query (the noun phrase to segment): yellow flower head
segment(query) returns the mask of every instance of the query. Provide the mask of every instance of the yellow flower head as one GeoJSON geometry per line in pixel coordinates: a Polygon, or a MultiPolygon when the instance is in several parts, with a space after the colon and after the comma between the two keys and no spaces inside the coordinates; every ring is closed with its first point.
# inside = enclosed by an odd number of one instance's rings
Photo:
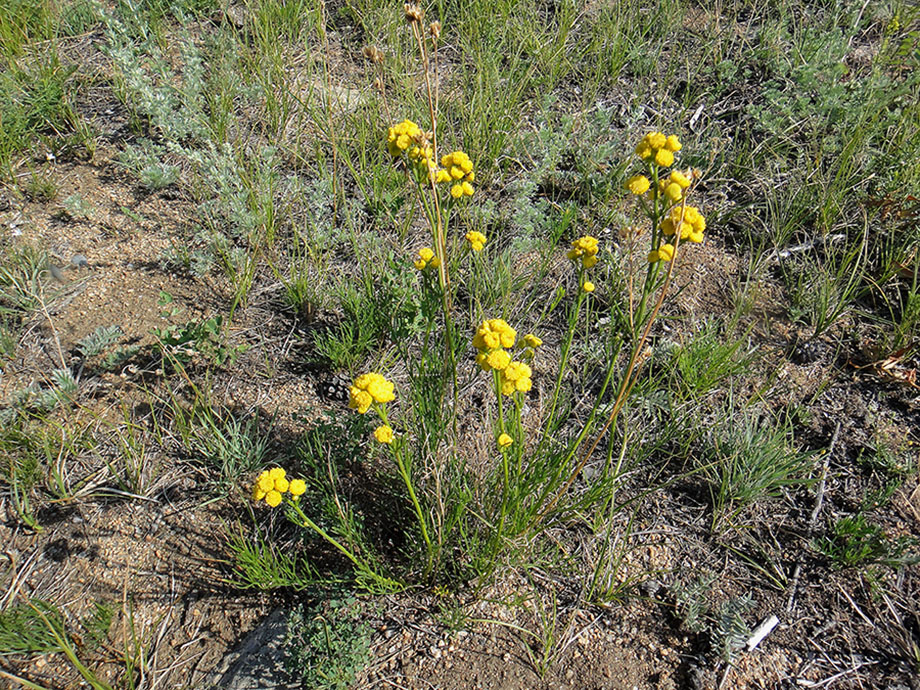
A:
{"type": "Polygon", "coordinates": [[[482,251],[487,241],[486,235],[476,231],[471,231],[465,234],[465,238],[473,251],[482,251]]]}
{"type": "Polygon", "coordinates": [[[526,392],[530,390],[532,386],[532,370],[526,363],[514,361],[510,363],[500,374],[500,382],[502,394],[509,396],[516,392],[526,392]]]}
{"type": "Polygon", "coordinates": [[[274,490],[282,494],[289,490],[289,481],[285,478],[278,478],[274,480],[274,490]]]}
{"type": "Polygon", "coordinates": [[[304,494],[306,490],[306,485],[304,479],[294,479],[290,481],[289,490],[293,497],[298,497],[304,494]]]}
{"type": "Polygon", "coordinates": [[[356,409],[362,414],[366,413],[373,403],[383,404],[395,400],[394,387],[392,383],[379,374],[371,372],[358,377],[350,388],[350,397],[349,408],[356,409]]]}
{"type": "Polygon", "coordinates": [[[262,489],[258,483],[256,483],[253,488],[252,493],[252,499],[257,502],[263,500],[268,492],[262,489]]]}
{"type": "Polygon", "coordinates": [[[683,196],[683,191],[680,185],[674,182],[671,182],[665,187],[664,194],[673,204],[681,200],[683,196]]]}
{"type": "Polygon", "coordinates": [[[497,349],[487,354],[485,363],[488,367],[482,367],[486,370],[503,370],[508,366],[511,361],[511,358],[507,351],[503,349],[497,349]]]}
{"type": "Polygon", "coordinates": [[[282,479],[286,478],[286,472],[283,468],[277,467],[269,470],[268,474],[273,480],[282,479]]]}
{"type": "Polygon", "coordinates": [[[597,239],[591,236],[583,236],[573,242],[572,246],[566,256],[573,261],[581,259],[584,267],[589,268],[595,265],[597,262],[596,256],[599,250],[597,239]]]}
{"type": "Polygon", "coordinates": [[[512,437],[506,433],[503,433],[498,437],[497,442],[500,448],[505,448],[512,445],[513,441],[512,437]]]}
{"type": "Polygon", "coordinates": [[[523,340],[526,346],[535,349],[541,346],[543,342],[539,337],[533,334],[528,334],[524,336],[523,340]]]}
{"type": "Polygon", "coordinates": [[[260,474],[256,481],[256,485],[263,494],[274,488],[274,480],[269,471],[266,470],[260,474]]]}
{"type": "Polygon", "coordinates": [[[662,132],[653,132],[646,135],[647,143],[654,149],[659,149],[664,148],[667,142],[667,138],[662,132]]]}
{"type": "Polygon", "coordinates": [[[590,293],[594,291],[595,289],[595,285],[590,281],[585,281],[583,285],[583,289],[586,293],[590,293]]]}
{"type": "Polygon", "coordinates": [[[397,125],[390,127],[387,134],[387,142],[388,150],[393,157],[398,157],[409,150],[415,143],[421,141],[423,133],[417,124],[407,119],[397,125]]]}
{"type": "Polygon", "coordinates": [[[265,496],[265,502],[271,507],[277,507],[282,501],[282,494],[275,490],[270,490],[265,496]]]}
{"type": "Polygon", "coordinates": [[[672,261],[674,254],[674,246],[670,244],[664,244],[659,246],[658,250],[654,250],[650,252],[648,257],[649,263],[655,263],[659,261],[672,261]]]}
{"type": "Polygon", "coordinates": [[[463,189],[461,184],[454,184],[450,190],[450,194],[453,199],[460,199],[463,195],[463,189]]]}
{"type": "Polygon", "coordinates": [[[657,164],[662,167],[668,167],[674,163],[674,153],[668,150],[669,149],[661,148],[655,154],[654,159],[657,164]]]}
{"type": "Polygon", "coordinates": [[[626,187],[631,193],[638,195],[644,194],[650,188],[650,181],[645,175],[635,175],[627,180],[626,187]]]}
{"type": "Polygon", "coordinates": [[[384,444],[391,444],[394,439],[394,433],[392,428],[387,425],[383,425],[376,428],[374,432],[374,436],[377,441],[384,444]]]}
{"type": "Polygon", "coordinates": [[[664,146],[666,149],[673,153],[676,153],[682,149],[682,145],[676,135],[669,135],[666,139],[664,146]]]}
{"type": "Polygon", "coordinates": [[[503,319],[491,319],[482,323],[477,330],[472,343],[475,348],[481,351],[490,351],[501,347],[508,348],[513,347],[516,337],[516,331],[512,328],[503,319]]]}
{"type": "Polygon", "coordinates": [[[669,179],[671,183],[675,183],[679,185],[683,189],[687,189],[691,184],[690,179],[682,172],[677,170],[673,170],[670,174],[669,179]]]}

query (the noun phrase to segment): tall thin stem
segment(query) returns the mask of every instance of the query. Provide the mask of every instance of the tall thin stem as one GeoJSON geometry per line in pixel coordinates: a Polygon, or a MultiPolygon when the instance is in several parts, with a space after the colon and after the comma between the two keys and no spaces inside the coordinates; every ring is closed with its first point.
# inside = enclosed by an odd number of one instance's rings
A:
{"type": "MultiPolygon", "coordinates": [[[[644,348],[652,326],[663,304],[673,273],[677,257],[677,251],[680,240],[680,234],[676,232],[674,256],[670,262],[669,268],[655,305],[646,323],[641,336],[633,350],[624,376],[620,384],[613,408],[605,424],[581,459],[576,467],[556,495],[550,502],[538,515],[532,524],[537,524],[549,514],[578,477],[597,447],[603,437],[617,418],[638,378],[638,374],[641,369],[640,356],[644,348]]],[[[682,210],[681,221],[684,216],[682,210]]]]}

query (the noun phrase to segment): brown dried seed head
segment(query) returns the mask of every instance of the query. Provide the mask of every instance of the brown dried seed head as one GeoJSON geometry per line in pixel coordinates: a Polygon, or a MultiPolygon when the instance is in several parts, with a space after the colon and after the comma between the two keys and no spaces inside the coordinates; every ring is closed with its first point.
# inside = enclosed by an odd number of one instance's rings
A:
{"type": "Polygon", "coordinates": [[[641,235],[643,231],[640,226],[627,226],[620,229],[618,233],[620,238],[623,240],[633,239],[641,235]]]}
{"type": "Polygon", "coordinates": [[[374,80],[373,85],[377,90],[382,92],[383,90],[383,82],[379,77],[374,80]]]}
{"type": "Polygon", "coordinates": [[[383,62],[383,53],[375,46],[366,46],[363,50],[364,57],[374,63],[378,63],[378,64],[383,62]]]}
{"type": "Polygon", "coordinates": [[[429,29],[431,35],[434,39],[438,39],[441,33],[441,25],[439,21],[435,21],[430,24],[429,29]]]}
{"type": "Polygon", "coordinates": [[[424,16],[424,13],[419,6],[413,3],[407,3],[404,5],[405,17],[409,23],[417,22],[421,22],[424,16]]]}

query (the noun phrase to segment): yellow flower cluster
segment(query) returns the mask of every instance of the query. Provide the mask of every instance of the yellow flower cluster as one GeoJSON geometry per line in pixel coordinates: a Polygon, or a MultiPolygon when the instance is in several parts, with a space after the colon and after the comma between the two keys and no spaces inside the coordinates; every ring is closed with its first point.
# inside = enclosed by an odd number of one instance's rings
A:
{"type": "Polygon", "coordinates": [[[428,145],[422,146],[414,146],[409,149],[408,154],[410,160],[422,169],[426,169],[430,171],[435,171],[437,167],[433,159],[434,153],[432,146],[428,145]]]}
{"type": "Polygon", "coordinates": [[[487,241],[487,239],[485,235],[477,231],[471,231],[465,234],[465,238],[473,251],[482,251],[487,241]]]}
{"type": "Polygon", "coordinates": [[[501,391],[503,395],[510,396],[516,392],[528,392],[532,387],[532,372],[531,367],[524,363],[515,361],[508,364],[500,373],[500,381],[501,391]]]}
{"type": "Polygon", "coordinates": [[[472,196],[474,192],[472,182],[476,180],[472,161],[464,151],[456,151],[442,157],[441,162],[442,169],[437,172],[436,181],[440,183],[452,183],[450,194],[455,200],[465,196],[472,196]]]}
{"type": "Polygon", "coordinates": [[[401,123],[389,128],[387,136],[387,144],[389,152],[393,157],[398,157],[404,153],[409,151],[412,147],[417,148],[422,139],[423,132],[419,126],[410,120],[406,119],[401,123]]]}
{"type": "Polygon", "coordinates": [[[500,371],[506,368],[511,362],[511,355],[505,350],[500,348],[489,352],[481,352],[477,354],[476,361],[479,366],[485,371],[496,370],[500,371]]]}
{"type": "Polygon", "coordinates": [[[583,236],[573,242],[572,247],[567,254],[568,259],[575,261],[581,259],[582,263],[585,268],[592,268],[597,262],[598,244],[598,240],[591,236],[583,236]]]}
{"type": "Polygon", "coordinates": [[[376,428],[374,432],[374,436],[377,441],[384,444],[391,444],[395,437],[393,429],[387,425],[383,425],[376,428]]]}
{"type": "Polygon", "coordinates": [[[660,227],[662,234],[669,237],[679,233],[680,239],[698,243],[702,242],[706,223],[704,216],[700,213],[698,208],[693,206],[675,206],[667,217],[661,222],[660,227]]]}
{"type": "Polygon", "coordinates": [[[682,200],[684,195],[684,190],[690,187],[691,181],[685,174],[677,170],[671,172],[669,177],[659,180],[659,194],[667,197],[670,202],[676,203],[682,200]]]}
{"type": "Polygon", "coordinates": [[[288,480],[284,468],[272,468],[261,473],[256,480],[252,490],[252,498],[256,501],[264,500],[270,507],[277,507],[282,501],[283,494],[289,492],[295,499],[305,493],[306,487],[305,481],[301,479],[288,480]]]}
{"type": "Polygon", "coordinates": [[[669,243],[660,245],[658,249],[650,252],[648,258],[649,263],[655,263],[659,261],[671,261],[673,258],[675,249],[673,245],[669,243]]]}
{"type": "Polygon", "coordinates": [[[411,162],[421,170],[427,170],[430,176],[434,176],[437,170],[437,166],[434,160],[434,149],[429,143],[430,134],[423,131],[416,123],[408,119],[388,129],[387,138],[387,145],[389,153],[395,157],[399,157],[405,153],[411,162]]]}
{"type": "Polygon", "coordinates": [[[651,132],[644,137],[636,147],[635,152],[642,160],[651,160],[660,167],[670,167],[674,162],[674,154],[682,149],[682,145],[676,135],[667,136],[660,132],[651,132]]]}
{"type": "Polygon", "coordinates": [[[516,331],[512,328],[503,319],[491,319],[482,323],[473,338],[473,345],[479,352],[476,357],[477,364],[485,371],[495,370],[502,371],[511,363],[511,356],[504,348],[513,348],[516,338],[516,331]]]}
{"type": "Polygon", "coordinates": [[[373,403],[382,404],[395,400],[394,385],[380,374],[371,372],[358,377],[350,388],[350,396],[349,407],[364,415],[373,403]]]}
{"type": "Polygon", "coordinates": [[[473,339],[473,346],[480,351],[490,351],[499,348],[509,348],[513,347],[516,339],[516,331],[502,319],[491,319],[483,322],[479,327],[473,339]]]}
{"type": "MultiPolygon", "coordinates": [[[[472,344],[479,351],[476,357],[477,364],[485,371],[497,370],[500,374],[499,380],[502,394],[509,396],[516,392],[526,392],[532,388],[532,370],[526,363],[511,360],[511,356],[505,348],[512,348],[516,340],[516,331],[501,319],[491,319],[482,323],[474,336],[472,344]]],[[[524,337],[524,343],[529,347],[535,348],[543,342],[532,333],[524,337]]]]}
{"type": "Polygon", "coordinates": [[[506,433],[503,433],[498,436],[497,442],[500,448],[505,448],[512,445],[513,441],[512,437],[506,433]]]}
{"type": "Polygon", "coordinates": [[[419,250],[418,257],[414,263],[415,268],[421,271],[427,267],[436,268],[440,265],[440,259],[435,254],[433,250],[427,247],[424,247],[419,250]]]}

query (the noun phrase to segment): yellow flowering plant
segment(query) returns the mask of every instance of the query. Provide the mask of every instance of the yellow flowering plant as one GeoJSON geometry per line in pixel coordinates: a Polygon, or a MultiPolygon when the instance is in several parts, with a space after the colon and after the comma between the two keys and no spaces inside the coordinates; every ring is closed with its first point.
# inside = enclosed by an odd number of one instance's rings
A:
{"type": "Polygon", "coordinates": [[[398,583],[379,574],[371,562],[333,536],[309,517],[304,509],[302,499],[307,490],[306,480],[299,478],[288,479],[286,470],[280,467],[274,467],[260,473],[253,483],[251,494],[252,499],[258,503],[264,502],[271,510],[284,504],[286,517],[294,524],[310,529],[341,553],[352,563],[363,579],[381,589],[392,590],[399,587],[398,583]]]}
{"type": "MultiPolygon", "coordinates": [[[[450,236],[451,216],[476,194],[477,175],[473,158],[463,149],[443,151],[440,145],[438,76],[439,68],[438,50],[442,26],[436,21],[424,26],[425,11],[416,4],[405,4],[405,14],[422,66],[427,104],[427,120],[423,126],[410,119],[388,126],[386,133],[386,148],[393,161],[404,170],[427,224],[432,246],[423,248],[413,262],[414,267],[423,273],[423,283],[428,289],[435,286],[425,273],[429,270],[437,275],[437,285],[444,322],[444,339],[446,359],[452,368],[455,364],[456,346],[451,308],[455,292],[450,277],[457,266],[449,261],[448,245],[457,241],[450,236]]],[[[472,253],[482,252],[487,242],[486,235],[479,231],[470,231],[463,237],[472,253]]]]}
{"type": "MultiPolygon", "coordinates": [[[[572,430],[573,416],[565,382],[577,335],[591,335],[591,312],[610,298],[611,252],[591,233],[570,238],[565,254],[573,273],[553,304],[563,304],[565,326],[559,341],[546,345],[544,332],[526,332],[514,317],[487,314],[480,296],[471,290],[469,316],[474,319],[467,338],[460,345],[452,338],[454,313],[437,297],[436,273],[452,260],[432,246],[418,248],[414,263],[424,280],[423,295],[431,296],[419,342],[398,341],[395,346],[403,364],[401,390],[382,371],[367,371],[355,377],[348,391],[348,406],[358,415],[374,420],[363,432],[370,460],[384,458],[388,461],[373,468],[388,474],[402,492],[406,568],[392,570],[393,560],[380,558],[344,499],[334,492],[336,530],[309,516],[302,479],[285,477],[283,470],[268,470],[254,481],[252,499],[274,508],[283,505],[293,521],[317,534],[350,560],[363,580],[391,588],[412,583],[441,584],[455,574],[458,555],[472,577],[487,577],[521,538],[536,538],[546,526],[576,512],[588,502],[610,501],[620,466],[610,461],[572,497],[570,490],[625,406],[642,369],[650,329],[659,312],[682,247],[699,242],[706,227],[701,210],[689,204],[698,175],[665,167],[681,150],[676,136],[646,136],[637,151],[645,169],[627,182],[628,199],[636,199],[649,220],[650,230],[629,229],[623,233],[631,245],[647,231],[652,246],[632,251],[643,260],[645,276],[637,301],[630,290],[628,327],[610,336],[605,353],[607,368],[595,401],[572,430]],[[478,446],[489,462],[473,470],[467,462],[473,452],[457,418],[472,411],[489,442],[478,446]],[[476,403],[470,406],[459,394],[479,386],[476,403]],[[529,410],[531,399],[539,399],[539,417],[529,410]],[[449,357],[439,349],[441,332],[448,346],[449,357]],[[545,385],[548,397],[534,395],[545,385]]],[[[388,135],[388,145],[414,167],[434,171],[435,155],[419,145],[420,128],[404,122],[388,135]]],[[[453,153],[437,164],[436,176],[447,174],[452,185],[467,183],[468,160],[453,153]]],[[[460,254],[477,256],[471,270],[486,274],[490,267],[480,254],[487,242],[483,232],[467,231],[460,254]]],[[[389,369],[394,359],[383,359],[389,369]]]]}
{"type": "MultiPolygon", "coordinates": [[[[625,183],[626,190],[637,199],[650,227],[650,246],[646,255],[646,273],[637,304],[635,300],[631,272],[628,281],[628,323],[632,341],[625,371],[619,379],[613,404],[604,424],[584,451],[579,447],[590,425],[586,424],[578,441],[572,448],[566,462],[575,461],[573,468],[533,518],[531,526],[537,525],[549,515],[579,476],[606,433],[612,428],[623,409],[637,380],[646,357],[646,345],[652,327],[666,298],[682,243],[702,243],[706,222],[699,208],[687,204],[700,177],[698,170],[681,171],[674,166],[683,147],[678,136],[655,131],[646,134],[635,147],[635,153],[644,169],[628,178],[625,183]],[[575,462],[578,452],[582,457],[575,462]]],[[[635,249],[634,242],[641,233],[641,228],[629,227],[621,233],[630,249],[635,249]]],[[[576,260],[584,258],[586,243],[575,244],[568,257],[576,260]]],[[[582,277],[580,266],[579,281],[584,293],[593,293],[596,285],[582,277]]],[[[614,356],[604,386],[612,380],[614,356]]],[[[619,461],[614,470],[614,476],[619,472],[619,461]]]]}
{"type": "Polygon", "coordinates": [[[374,540],[361,531],[361,519],[337,491],[334,468],[320,468],[329,478],[334,509],[324,516],[337,526],[324,532],[325,521],[310,519],[305,485],[271,470],[255,479],[252,498],[274,508],[283,505],[294,521],[318,534],[374,581],[436,585],[488,576],[516,544],[538,536],[552,522],[577,513],[587,504],[610,501],[619,467],[611,468],[612,442],[603,468],[570,497],[570,490],[625,406],[643,366],[650,329],[661,308],[683,247],[702,242],[707,223],[699,207],[690,205],[700,175],[678,168],[682,145],[677,135],[651,131],[634,149],[640,165],[625,181],[626,195],[647,217],[642,227],[624,232],[633,256],[642,258],[643,283],[634,293],[630,281],[627,320],[616,320],[602,349],[607,368],[593,404],[576,409],[568,386],[577,336],[598,333],[591,311],[608,308],[615,288],[609,278],[618,268],[613,248],[586,229],[567,238],[565,254],[572,269],[543,314],[562,308],[561,335],[541,328],[543,316],[529,323],[508,299],[510,290],[496,289],[497,273],[513,262],[492,249],[495,238],[473,228],[449,237],[451,215],[479,193],[475,156],[460,149],[440,151],[436,83],[438,31],[423,29],[421,9],[408,5],[406,16],[423,63],[429,114],[424,124],[408,119],[389,125],[381,152],[403,171],[427,223],[427,237],[408,254],[423,289],[412,291],[414,339],[399,334],[378,361],[379,370],[360,373],[348,388],[348,404],[356,420],[363,416],[361,435],[368,477],[380,476],[387,487],[399,486],[401,509],[386,515],[400,531],[404,559],[375,557],[374,540]],[[398,371],[399,389],[385,374],[398,371]],[[634,246],[639,237],[650,242],[640,250],[634,246]]]}

